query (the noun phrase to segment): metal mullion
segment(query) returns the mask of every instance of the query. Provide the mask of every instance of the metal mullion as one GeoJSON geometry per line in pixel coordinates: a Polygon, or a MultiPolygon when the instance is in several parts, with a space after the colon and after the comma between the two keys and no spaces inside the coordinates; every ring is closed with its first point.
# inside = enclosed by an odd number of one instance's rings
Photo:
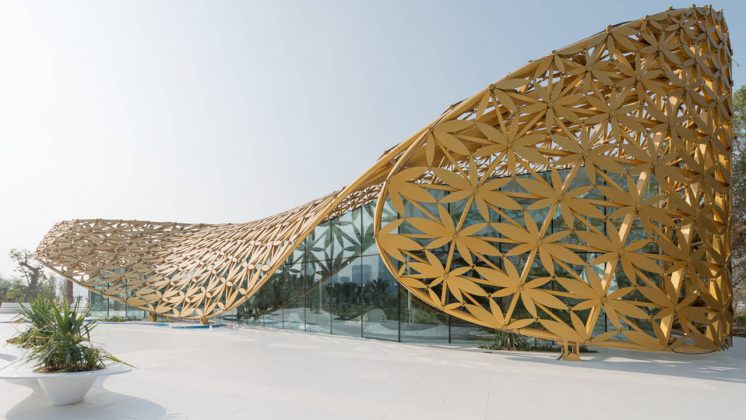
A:
{"type": "MultiPolygon", "coordinates": [[[[330,272],[329,285],[333,281],[334,275],[334,271],[335,267],[333,266],[334,258],[334,246],[333,227],[332,220],[328,220],[328,232],[330,244],[330,256],[327,262],[328,266],[331,268],[330,272]]],[[[333,325],[334,303],[334,299],[330,299],[330,315],[329,322],[330,320],[329,334],[333,336],[333,325]]],[[[333,286],[331,289],[333,290],[333,286]]]]}

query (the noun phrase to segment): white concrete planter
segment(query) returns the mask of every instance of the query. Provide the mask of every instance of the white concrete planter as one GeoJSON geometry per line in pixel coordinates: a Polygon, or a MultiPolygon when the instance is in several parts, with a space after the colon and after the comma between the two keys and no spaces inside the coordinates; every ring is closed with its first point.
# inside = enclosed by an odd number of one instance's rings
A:
{"type": "Polygon", "coordinates": [[[13,380],[19,380],[24,379],[37,381],[47,397],[54,406],[74,404],[82,401],[92,385],[97,379],[106,377],[110,375],[125,373],[132,369],[128,366],[116,363],[107,366],[103,369],[93,371],[64,373],[42,373],[34,372],[34,368],[21,358],[0,369],[0,379],[13,380]]]}

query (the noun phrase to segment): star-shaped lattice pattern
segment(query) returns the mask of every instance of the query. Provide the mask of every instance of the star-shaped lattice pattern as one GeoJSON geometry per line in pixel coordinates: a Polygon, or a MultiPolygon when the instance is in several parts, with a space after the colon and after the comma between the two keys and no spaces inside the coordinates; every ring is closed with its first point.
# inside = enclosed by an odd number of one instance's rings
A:
{"type": "Polygon", "coordinates": [[[674,10],[620,25],[534,61],[466,101],[429,128],[400,158],[384,185],[377,209],[388,199],[396,210],[399,218],[384,223],[377,219],[377,238],[389,268],[406,288],[429,304],[449,314],[482,325],[558,341],[635,349],[715,350],[724,345],[731,329],[728,228],[730,213],[730,48],[722,15],[708,8],[674,10]]]}
{"type": "Polygon", "coordinates": [[[318,224],[376,199],[375,239],[388,268],[405,288],[433,307],[476,324],[563,342],[635,349],[695,351],[719,349],[728,342],[732,326],[729,225],[730,221],[731,51],[723,15],[709,7],[668,11],[616,26],[527,64],[469,99],[451,106],[432,124],[387,152],[346,189],[279,215],[246,224],[203,225],[112,220],[72,220],[55,225],[37,249],[37,257],[55,271],[98,293],[143,309],[174,317],[203,318],[219,315],[251,298],[318,224]],[[387,204],[395,210],[396,217],[381,218],[387,204]]]}

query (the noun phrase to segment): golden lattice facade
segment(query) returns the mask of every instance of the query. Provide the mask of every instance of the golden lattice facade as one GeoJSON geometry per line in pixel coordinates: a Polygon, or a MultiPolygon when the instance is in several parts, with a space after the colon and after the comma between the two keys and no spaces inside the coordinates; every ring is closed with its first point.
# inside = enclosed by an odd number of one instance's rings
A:
{"type": "Polygon", "coordinates": [[[257,292],[318,224],[375,201],[374,238],[388,270],[403,287],[434,308],[470,323],[563,343],[644,350],[712,351],[729,344],[732,326],[729,229],[731,210],[731,48],[723,15],[709,8],[694,7],[660,13],[616,26],[533,61],[444,112],[437,120],[388,152],[347,188],[282,214],[246,224],[204,225],[114,220],[74,220],[56,224],[37,249],[37,257],[50,268],[97,293],[164,316],[205,320],[236,308],[257,292]],[[601,314],[606,327],[599,328],[601,314]]]}

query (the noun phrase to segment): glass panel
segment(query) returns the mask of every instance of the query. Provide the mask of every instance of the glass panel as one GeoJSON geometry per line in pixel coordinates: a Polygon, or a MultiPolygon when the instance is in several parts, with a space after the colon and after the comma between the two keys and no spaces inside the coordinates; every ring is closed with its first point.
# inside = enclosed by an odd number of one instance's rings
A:
{"type": "MultiPolygon", "coordinates": [[[[373,232],[373,224],[375,208],[375,201],[361,207],[361,219],[362,226],[361,231],[363,235],[362,240],[362,251],[363,255],[379,255],[373,232]]],[[[382,217],[382,223],[384,225],[397,218],[397,214],[393,209],[388,201],[386,201],[384,207],[382,217]]]]}
{"type": "Polygon", "coordinates": [[[338,218],[331,221],[332,234],[333,238],[333,249],[335,257],[348,258],[361,255],[361,222],[360,224],[361,211],[359,208],[345,213],[338,218]]]}
{"type": "Polygon", "coordinates": [[[265,319],[271,308],[271,299],[270,290],[262,287],[257,294],[258,301],[257,304],[257,310],[254,316],[256,323],[265,326],[265,319]]]}
{"type": "Polygon", "coordinates": [[[109,300],[101,295],[97,293],[91,292],[89,290],[89,304],[91,312],[91,316],[101,318],[108,317],[108,310],[109,300]]]}
{"type": "Polygon", "coordinates": [[[363,288],[363,336],[367,338],[373,338],[399,341],[399,325],[398,284],[385,266],[380,256],[367,256],[362,258],[361,273],[363,288]]]}
{"type": "Polygon", "coordinates": [[[360,337],[362,333],[361,320],[361,258],[357,257],[349,261],[343,261],[341,266],[337,264],[339,260],[334,264],[335,272],[332,277],[332,333],[336,335],[343,335],[360,337]]]}
{"type": "MultiPolygon", "coordinates": [[[[528,175],[518,175],[513,179],[499,189],[504,192],[509,196],[514,199],[517,203],[524,207],[526,207],[535,201],[520,197],[510,195],[510,193],[518,193],[520,194],[525,193],[525,190],[515,179],[526,177],[528,175]]],[[[509,223],[508,218],[517,221],[522,224],[523,220],[523,212],[520,210],[516,210],[503,208],[500,210],[508,217],[500,216],[501,222],[505,223],[509,223]]]]}
{"type": "Polygon", "coordinates": [[[450,317],[450,343],[466,343],[478,346],[484,344],[490,344],[490,342],[494,340],[495,330],[493,329],[482,327],[454,317],[450,317]]]}
{"type": "Polygon", "coordinates": [[[405,288],[400,288],[401,292],[401,313],[402,317],[401,328],[401,341],[406,342],[448,343],[448,328],[447,315],[435,309],[424,303],[410,293],[405,288]]]}
{"type": "Polygon", "coordinates": [[[114,300],[110,300],[109,306],[109,310],[108,317],[114,317],[114,316],[122,318],[126,318],[126,305],[118,301],[114,300]]]}
{"type": "MultiPolygon", "coordinates": [[[[126,320],[134,320],[145,319],[146,315],[145,311],[126,304],[125,303],[126,320]]],[[[133,288],[128,286],[126,292],[127,299],[131,298],[135,296],[133,288]]]]}
{"type": "Polygon", "coordinates": [[[284,309],[283,316],[284,328],[288,329],[305,330],[305,277],[302,272],[303,264],[297,264],[286,267],[285,274],[286,302],[284,309]]]}
{"type": "Polygon", "coordinates": [[[306,310],[305,314],[306,326],[306,331],[310,332],[327,333],[331,333],[331,323],[329,289],[330,280],[329,271],[325,269],[326,265],[308,262],[304,266],[305,279],[307,284],[305,293],[306,297],[305,300],[306,310]]]}
{"type": "MultiPolygon", "coordinates": [[[[307,253],[310,252],[310,249],[306,249],[312,247],[314,241],[308,240],[308,236],[291,254],[284,263],[286,265],[302,264],[305,258],[307,253]]],[[[312,232],[309,236],[313,234],[312,232]]]]}
{"type": "Polygon", "coordinates": [[[247,300],[244,304],[237,308],[236,313],[236,319],[237,321],[251,325],[263,325],[263,321],[262,317],[266,307],[263,300],[264,293],[264,289],[260,288],[258,292],[247,300]]]}
{"type": "Polygon", "coordinates": [[[127,319],[130,320],[137,320],[144,319],[146,316],[146,312],[137,308],[127,305],[126,309],[127,313],[127,319]]]}
{"type": "Polygon", "coordinates": [[[331,258],[332,250],[332,240],[329,222],[325,222],[315,228],[312,234],[307,237],[306,241],[306,261],[317,262],[323,262],[331,258]]]}
{"type": "Polygon", "coordinates": [[[284,286],[284,276],[282,271],[278,270],[263,287],[267,301],[267,306],[266,313],[264,317],[264,326],[276,328],[283,328],[283,320],[284,286]]]}

